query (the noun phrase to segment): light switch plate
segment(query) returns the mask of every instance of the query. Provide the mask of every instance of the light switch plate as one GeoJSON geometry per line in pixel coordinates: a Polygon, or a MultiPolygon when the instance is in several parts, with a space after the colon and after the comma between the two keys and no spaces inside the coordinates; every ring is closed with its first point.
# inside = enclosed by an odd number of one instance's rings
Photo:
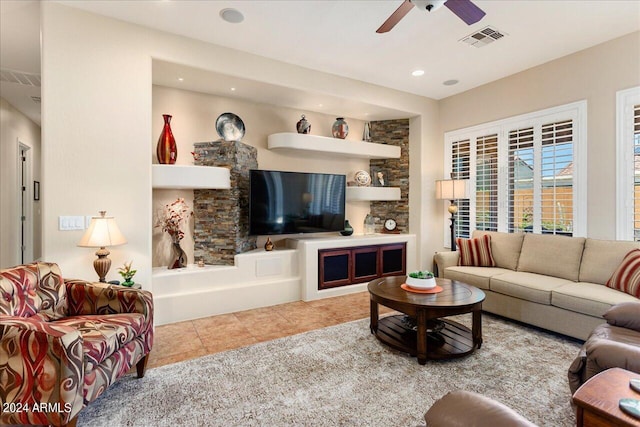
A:
{"type": "Polygon", "coordinates": [[[84,216],[59,216],[59,230],[62,231],[85,230],[85,221],[84,216]]]}

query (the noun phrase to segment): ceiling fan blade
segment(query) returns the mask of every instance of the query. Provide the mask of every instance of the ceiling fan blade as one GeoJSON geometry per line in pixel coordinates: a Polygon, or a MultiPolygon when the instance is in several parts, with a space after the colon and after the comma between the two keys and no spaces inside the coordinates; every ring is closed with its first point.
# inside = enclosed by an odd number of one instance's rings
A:
{"type": "Polygon", "coordinates": [[[378,33],[385,33],[389,31],[415,6],[409,0],[405,0],[393,13],[376,31],[378,33]]]}
{"type": "Polygon", "coordinates": [[[443,4],[467,24],[471,25],[479,21],[487,14],[469,0],[448,0],[443,4]]]}

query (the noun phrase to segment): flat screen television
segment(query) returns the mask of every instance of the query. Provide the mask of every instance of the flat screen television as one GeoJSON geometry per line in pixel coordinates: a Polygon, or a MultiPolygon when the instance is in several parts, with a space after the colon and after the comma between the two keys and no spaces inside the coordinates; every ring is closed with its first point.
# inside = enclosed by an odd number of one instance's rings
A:
{"type": "Polygon", "coordinates": [[[345,208],[346,176],[335,174],[307,173],[266,170],[250,170],[250,196],[249,219],[251,235],[265,235],[311,233],[339,231],[344,230],[345,208]]]}

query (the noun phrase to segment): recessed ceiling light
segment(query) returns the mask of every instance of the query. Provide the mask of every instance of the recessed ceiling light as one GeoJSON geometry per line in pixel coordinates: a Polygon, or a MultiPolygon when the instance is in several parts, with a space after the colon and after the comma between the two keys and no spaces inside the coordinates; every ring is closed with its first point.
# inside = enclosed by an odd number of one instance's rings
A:
{"type": "Polygon", "coordinates": [[[239,23],[243,21],[244,17],[242,13],[236,9],[231,8],[221,9],[220,14],[221,18],[227,22],[232,23],[239,23]]]}
{"type": "Polygon", "coordinates": [[[415,77],[423,76],[425,72],[423,71],[425,70],[415,70],[410,74],[415,77]]]}
{"type": "Polygon", "coordinates": [[[459,84],[459,80],[455,79],[451,79],[443,82],[443,85],[448,86],[456,85],[458,82],[459,84]]]}
{"type": "Polygon", "coordinates": [[[180,77],[179,76],[177,80],[181,82],[184,81],[184,78],[180,77]]]}
{"type": "Polygon", "coordinates": [[[323,104],[318,104],[318,107],[323,107],[323,104]]]}
{"type": "Polygon", "coordinates": [[[235,91],[237,89],[235,87],[231,87],[230,89],[231,91],[235,91]]]}

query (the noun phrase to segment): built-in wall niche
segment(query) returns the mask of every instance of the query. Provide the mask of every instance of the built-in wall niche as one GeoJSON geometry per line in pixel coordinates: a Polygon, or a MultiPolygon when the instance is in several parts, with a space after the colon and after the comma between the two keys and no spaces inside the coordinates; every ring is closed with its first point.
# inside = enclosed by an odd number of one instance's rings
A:
{"type": "MultiPolygon", "coordinates": [[[[296,123],[303,112],[312,125],[312,135],[299,135],[308,138],[304,140],[308,145],[316,146],[326,138],[331,140],[331,126],[338,115],[308,111],[277,105],[272,105],[197,92],[197,88],[183,89],[154,85],[152,89],[153,121],[153,148],[149,154],[155,158],[155,146],[163,125],[162,114],[168,113],[173,116],[171,126],[178,145],[178,163],[171,166],[190,166],[194,161],[190,152],[194,150],[194,142],[216,140],[215,120],[220,114],[230,111],[241,117],[247,129],[242,142],[256,149],[259,168],[265,169],[336,173],[344,173],[350,181],[356,170],[371,170],[368,156],[354,157],[341,155],[333,156],[297,150],[271,150],[267,147],[269,135],[280,133],[294,133],[296,123]]],[[[348,189],[346,216],[353,227],[356,235],[364,232],[364,218],[371,210],[369,202],[373,200],[397,200],[397,190],[370,187],[362,190],[348,189]],[[354,191],[368,194],[351,196],[354,191]],[[390,196],[389,191],[396,193],[390,196]]],[[[163,183],[163,189],[154,188],[153,199],[154,211],[171,202],[169,194],[184,198],[193,207],[194,192],[190,189],[178,189],[186,186],[172,184],[173,188],[165,189],[163,183]]],[[[159,230],[153,230],[153,265],[158,267],[166,264],[171,255],[171,244],[159,230]]],[[[368,143],[361,141],[364,121],[345,114],[350,128],[350,133],[345,140],[335,139],[335,143],[345,147],[368,147],[368,143]]],[[[200,259],[195,254],[193,230],[189,230],[183,241],[183,248],[187,253],[189,263],[195,263],[200,259]]],[[[392,149],[383,137],[374,135],[374,142],[392,149]]],[[[264,244],[265,237],[259,237],[256,244],[260,249],[264,244]]],[[[288,235],[271,239],[281,244],[288,235]]],[[[401,113],[388,111],[388,117],[396,117],[401,113]]],[[[219,241],[218,246],[224,246],[219,241]]]]}

